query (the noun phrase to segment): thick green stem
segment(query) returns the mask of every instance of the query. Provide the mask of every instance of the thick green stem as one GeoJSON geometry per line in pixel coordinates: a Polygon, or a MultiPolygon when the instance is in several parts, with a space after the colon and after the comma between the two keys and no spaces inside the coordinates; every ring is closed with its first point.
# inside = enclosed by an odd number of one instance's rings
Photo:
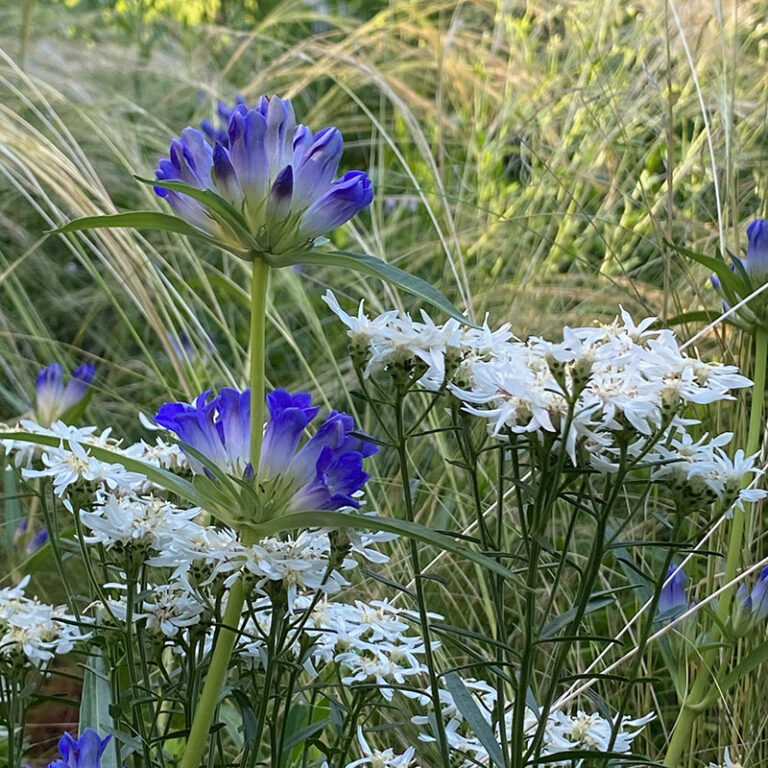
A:
{"type": "Polygon", "coordinates": [[[256,258],[253,263],[251,295],[250,352],[250,462],[256,475],[260,458],[264,421],[265,397],[265,358],[266,336],[266,310],[269,267],[265,261],[256,258]]]}
{"type": "MultiPolygon", "coordinates": [[[[663,762],[668,766],[679,766],[684,751],[689,744],[694,723],[703,710],[711,685],[709,669],[717,662],[718,647],[717,643],[720,638],[719,626],[728,618],[731,607],[731,590],[725,590],[719,598],[717,615],[720,625],[713,622],[709,634],[713,648],[703,654],[702,666],[684,703],[663,762]]],[[[764,425],[763,417],[766,379],[766,364],[768,357],[768,330],[760,327],[755,334],[755,351],[753,377],[754,382],[746,449],[746,455],[753,455],[759,448],[764,425]]],[[[744,546],[745,511],[738,506],[733,509],[733,518],[728,543],[723,583],[728,584],[735,577],[744,546]]]]}
{"type": "MultiPolygon", "coordinates": [[[[243,583],[239,578],[230,589],[224,617],[214,645],[211,661],[190,731],[189,738],[179,768],[199,768],[226,676],[238,632],[238,627],[245,600],[243,583]]],[[[263,433],[265,394],[265,349],[267,292],[269,267],[262,259],[255,257],[253,263],[251,294],[250,348],[249,382],[250,388],[250,462],[256,474],[258,470],[263,433]]]]}

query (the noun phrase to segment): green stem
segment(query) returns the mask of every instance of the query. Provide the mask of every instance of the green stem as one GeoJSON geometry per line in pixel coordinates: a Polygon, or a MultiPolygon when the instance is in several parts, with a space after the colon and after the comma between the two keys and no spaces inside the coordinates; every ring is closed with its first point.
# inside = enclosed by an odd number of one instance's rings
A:
{"type": "MultiPolygon", "coordinates": [[[[450,752],[441,711],[440,691],[432,645],[429,616],[426,605],[418,547],[415,539],[409,537],[409,549],[416,591],[420,625],[424,647],[425,659],[429,677],[431,697],[434,710],[436,737],[441,756],[442,763],[445,767],[450,765],[450,752]]],[[[415,523],[415,515],[411,489],[406,448],[407,437],[404,425],[404,396],[398,392],[395,406],[397,449],[406,515],[408,522],[415,523]]]]}
{"type": "MultiPolygon", "coordinates": [[[[214,646],[211,661],[190,731],[189,738],[179,768],[199,768],[205,750],[205,746],[225,680],[238,631],[238,627],[245,600],[245,596],[242,582],[239,577],[230,590],[225,613],[214,646]]],[[[253,262],[251,290],[250,357],[249,377],[250,391],[250,462],[256,475],[259,463],[263,433],[265,394],[265,349],[267,292],[269,268],[265,261],[256,256],[253,262]]]]}
{"type": "MultiPolygon", "coordinates": [[[[694,722],[703,710],[710,688],[709,670],[717,660],[720,627],[730,614],[732,589],[720,594],[716,616],[720,624],[713,622],[709,633],[712,647],[702,655],[703,664],[689,693],[684,702],[665,756],[664,764],[668,766],[679,766],[685,747],[689,744],[694,722]]],[[[764,423],[763,417],[766,379],[766,365],[768,358],[768,330],[761,327],[755,333],[755,359],[753,375],[754,382],[747,440],[746,455],[752,455],[759,449],[764,423]]],[[[745,511],[738,506],[733,509],[733,518],[728,543],[723,584],[728,584],[735,576],[744,546],[745,511]]]]}
{"type": "Polygon", "coordinates": [[[253,261],[251,297],[250,348],[250,373],[249,377],[250,389],[250,462],[254,471],[254,475],[258,473],[264,422],[265,396],[265,359],[266,337],[266,313],[269,266],[265,261],[257,258],[253,261]]]}

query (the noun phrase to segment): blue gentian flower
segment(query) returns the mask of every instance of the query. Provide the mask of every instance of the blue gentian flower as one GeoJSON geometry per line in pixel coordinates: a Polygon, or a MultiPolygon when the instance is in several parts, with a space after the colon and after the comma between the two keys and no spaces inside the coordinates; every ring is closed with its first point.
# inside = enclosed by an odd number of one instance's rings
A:
{"type": "MultiPolygon", "coordinates": [[[[257,476],[261,487],[274,496],[287,511],[338,509],[345,506],[360,507],[355,495],[370,477],[363,469],[363,459],[377,452],[376,446],[354,434],[354,420],[343,412],[331,411],[312,437],[299,447],[303,433],[319,412],[319,407],[312,405],[310,394],[300,392],[292,395],[282,388],[267,394],[269,418],[265,427],[257,476]]],[[[224,387],[218,396],[211,399],[211,390],[202,393],[193,405],[177,402],[163,404],[155,418],[157,423],[176,433],[181,443],[199,453],[219,469],[237,477],[250,477],[255,473],[249,462],[250,438],[250,392],[224,387]]],[[[187,453],[193,473],[213,475],[198,458],[187,453]]]]}
{"type": "MultiPolygon", "coordinates": [[[[155,418],[158,424],[176,433],[180,441],[202,455],[212,464],[229,474],[242,477],[253,474],[249,461],[250,431],[249,426],[250,412],[249,389],[241,393],[233,388],[223,388],[218,396],[211,399],[211,390],[207,390],[198,397],[193,405],[179,402],[166,403],[159,410],[155,418]]],[[[199,459],[187,451],[190,468],[195,474],[210,473],[199,459]]]]}
{"type": "Polygon", "coordinates": [[[768,566],[761,571],[756,584],[748,595],[746,588],[742,583],[739,588],[737,594],[741,601],[743,608],[750,613],[755,620],[760,621],[768,618],[768,566]]]}
{"type": "Polygon", "coordinates": [[[77,740],[67,732],[59,739],[58,748],[62,758],[51,762],[46,768],[100,768],[101,758],[111,737],[109,734],[102,740],[94,729],[86,728],[77,740]]]}
{"type": "Polygon", "coordinates": [[[48,426],[81,403],[87,395],[91,383],[95,375],[95,368],[88,364],[83,364],[76,368],[65,388],[63,368],[58,364],[54,363],[42,369],[37,375],[34,408],[36,420],[43,426],[48,426]]]}
{"type": "Polygon", "coordinates": [[[677,618],[685,612],[689,606],[686,596],[686,574],[682,568],[672,565],[669,569],[666,579],[667,583],[662,588],[657,608],[657,617],[664,620],[671,621],[677,618]]]}
{"type": "MultiPolygon", "coordinates": [[[[373,196],[371,181],[363,171],[351,171],[335,179],[343,149],[343,138],[337,128],[327,127],[315,134],[304,125],[297,125],[291,103],[276,96],[262,97],[255,108],[249,109],[241,100],[231,109],[221,104],[219,115],[228,121],[226,135],[206,122],[202,131],[189,127],[170,146],[169,156],[160,160],[155,173],[158,180],[179,181],[204,190],[213,190],[242,212],[252,235],[264,253],[279,254],[311,247],[315,239],[346,222],[371,203],[373,196]]],[[[167,200],[178,216],[224,241],[232,240],[232,232],[226,232],[204,206],[189,196],[157,186],[155,191],[167,200]]]]}

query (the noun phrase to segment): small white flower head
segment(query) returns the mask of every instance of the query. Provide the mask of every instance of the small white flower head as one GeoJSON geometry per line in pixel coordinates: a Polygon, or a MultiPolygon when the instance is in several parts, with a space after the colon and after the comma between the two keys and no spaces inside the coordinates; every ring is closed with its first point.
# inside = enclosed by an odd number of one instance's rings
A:
{"type": "Polygon", "coordinates": [[[97,543],[123,554],[132,561],[142,562],[151,554],[161,552],[181,535],[194,536],[201,527],[192,521],[200,514],[199,508],[183,510],[164,500],[151,496],[142,497],[131,494],[120,496],[110,493],[99,493],[94,511],[80,511],[80,519],[92,533],[84,539],[89,544],[97,543]]]}
{"type": "Polygon", "coordinates": [[[371,768],[410,768],[414,765],[415,753],[415,747],[410,747],[403,753],[399,754],[395,753],[393,747],[382,751],[371,747],[365,738],[362,727],[358,726],[357,733],[358,743],[363,756],[347,764],[345,768],[357,768],[365,765],[371,768]]]}
{"type": "MultiPolygon", "coordinates": [[[[44,466],[43,470],[23,469],[22,473],[25,478],[52,478],[55,494],[62,498],[69,487],[78,485],[103,486],[111,490],[120,489],[130,490],[145,481],[144,476],[127,470],[121,464],[101,461],[91,455],[87,446],[71,438],[67,449],[63,443],[57,448],[49,448],[42,455],[42,462],[44,466]]],[[[103,435],[96,440],[106,441],[108,435],[103,435]]]]}
{"type": "Polygon", "coordinates": [[[70,616],[64,607],[45,604],[25,596],[25,590],[29,580],[27,576],[17,587],[0,589],[0,668],[18,668],[26,666],[43,667],[57,655],[65,654],[72,650],[76,644],[87,639],[90,634],[81,632],[74,617],[70,616]]]}

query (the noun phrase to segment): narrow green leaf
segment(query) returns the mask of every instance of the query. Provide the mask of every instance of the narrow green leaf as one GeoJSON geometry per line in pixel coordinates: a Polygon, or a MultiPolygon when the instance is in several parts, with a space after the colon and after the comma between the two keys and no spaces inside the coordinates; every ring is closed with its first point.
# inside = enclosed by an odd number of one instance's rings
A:
{"type": "Polygon", "coordinates": [[[426,281],[371,255],[337,251],[326,251],[322,250],[292,253],[270,258],[270,264],[279,267],[310,264],[325,265],[341,267],[381,279],[402,289],[420,298],[466,325],[478,327],[465,316],[439,291],[426,281]]]}
{"type": "MultiPolygon", "coordinates": [[[[259,524],[247,525],[257,536],[266,537],[279,532],[302,528],[324,527],[342,529],[350,528],[360,530],[383,531],[408,537],[423,542],[465,558],[518,584],[520,589],[524,589],[516,574],[493,559],[467,548],[457,545],[451,537],[438,533],[416,523],[371,515],[350,514],[341,512],[323,510],[290,513],[259,524]]],[[[0,432],[0,440],[4,436],[0,432]]]]}
{"type": "Polygon", "coordinates": [[[474,734],[486,750],[491,760],[502,768],[506,768],[506,760],[492,730],[460,676],[455,672],[449,672],[444,677],[446,687],[452,696],[458,710],[467,722],[474,734]]]}
{"type": "MultiPolygon", "coordinates": [[[[94,647],[85,667],[80,709],[78,729],[80,736],[87,727],[94,730],[103,738],[114,731],[114,723],[109,711],[112,704],[112,691],[104,660],[98,648],[94,647]]],[[[102,756],[100,764],[102,768],[118,768],[117,751],[114,745],[110,744],[102,756]]]]}
{"type": "Polygon", "coordinates": [[[116,214],[80,217],[69,222],[51,231],[52,234],[60,234],[104,228],[120,228],[151,229],[174,232],[205,241],[214,246],[228,250],[242,257],[247,252],[220,241],[176,216],[156,211],[136,211],[116,214]]]}
{"type": "Polygon", "coordinates": [[[712,703],[722,694],[759,666],[768,661],[768,643],[762,643],[755,648],[728,674],[715,686],[711,695],[707,698],[708,703],[712,703]]]}
{"type": "Polygon", "coordinates": [[[677,245],[665,239],[666,245],[680,254],[697,262],[708,268],[719,278],[722,285],[728,287],[738,295],[744,292],[745,285],[723,260],[702,254],[697,253],[689,249],[677,245]]]}
{"type": "Polygon", "coordinates": [[[673,317],[666,321],[666,325],[672,327],[688,323],[708,323],[713,322],[720,318],[721,314],[720,312],[708,310],[701,310],[682,313],[673,317]]]}

